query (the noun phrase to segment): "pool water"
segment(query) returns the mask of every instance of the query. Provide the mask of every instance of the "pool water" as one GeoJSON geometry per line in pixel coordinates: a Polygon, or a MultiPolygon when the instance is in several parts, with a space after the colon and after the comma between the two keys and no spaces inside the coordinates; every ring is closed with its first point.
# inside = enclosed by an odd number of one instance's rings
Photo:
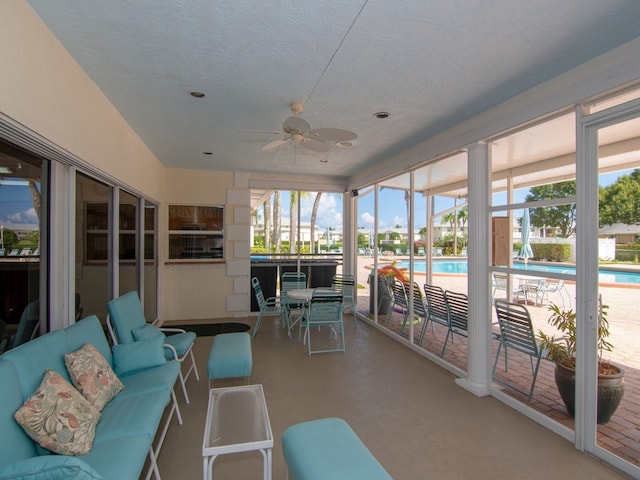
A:
{"type": "MultiPolygon", "coordinates": [[[[640,272],[619,270],[614,270],[607,268],[601,268],[599,271],[599,283],[606,283],[631,284],[640,284],[640,272]]],[[[468,265],[467,260],[447,260],[433,259],[432,273],[443,273],[468,274],[468,265]]],[[[575,267],[566,265],[540,264],[529,264],[525,265],[524,262],[514,262],[512,267],[536,271],[575,274],[575,267]]],[[[422,273],[426,273],[426,262],[423,260],[414,260],[415,272],[422,273]]],[[[395,266],[399,268],[409,268],[409,261],[403,261],[395,266]]]]}

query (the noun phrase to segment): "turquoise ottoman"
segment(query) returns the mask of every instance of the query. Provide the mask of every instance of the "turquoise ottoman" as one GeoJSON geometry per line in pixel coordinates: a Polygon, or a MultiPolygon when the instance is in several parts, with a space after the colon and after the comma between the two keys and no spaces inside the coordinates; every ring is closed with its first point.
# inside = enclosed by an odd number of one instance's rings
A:
{"type": "Polygon", "coordinates": [[[208,376],[210,383],[216,379],[221,379],[241,377],[250,377],[252,370],[252,361],[251,338],[247,332],[237,332],[216,335],[212,345],[207,365],[208,376]]]}
{"type": "Polygon", "coordinates": [[[337,418],[325,418],[294,425],[286,429],[282,436],[282,443],[288,471],[294,480],[389,480],[393,479],[366,447],[352,429],[344,420],[337,418]]]}

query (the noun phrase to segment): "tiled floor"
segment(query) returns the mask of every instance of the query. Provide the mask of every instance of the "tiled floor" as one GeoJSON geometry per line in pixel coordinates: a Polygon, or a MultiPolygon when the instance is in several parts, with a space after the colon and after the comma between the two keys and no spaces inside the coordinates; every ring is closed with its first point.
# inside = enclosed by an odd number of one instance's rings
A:
{"type": "MultiPolygon", "coordinates": [[[[491,397],[478,398],[455,384],[453,375],[374,328],[361,321],[356,329],[348,316],[345,320],[347,352],[307,356],[305,347],[295,339],[289,340],[274,318],[265,319],[260,332],[252,343],[254,366],[251,382],[263,384],[275,441],[273,456],[273,479],[285,479],[286,470],[280,442],[283,431],[290,425],[317,418],[340,416],[348,422],[375,456],[395,479],[445,478],[449,480],[511,478],[539,480],[544,469],[548,478],[588,478],[594,480],[624,478],[600,462],[576,450],[572,444],[491,397]]],[[[163,480],[201,478],[202,472],[201,448],[207,399],[206,361],[213,337],[198,337],[195,350],[202,378],[198,383],[192,377],[188,383],[192,403],[187,406],[178,394],[185,425],[172,425],[159,458],[159,467],[163,480]]],[[[262,478],[262,458],[257,452],[219,457],[214,464],[215,480],[262,478]]],[[[447,358],[455,358],[456,349],[448,349],[447,358]]],[[[456,339],[456,348],[467,344],[456,339]]],[[[221,382],[215,386],[229,385],[221,382]]]]}

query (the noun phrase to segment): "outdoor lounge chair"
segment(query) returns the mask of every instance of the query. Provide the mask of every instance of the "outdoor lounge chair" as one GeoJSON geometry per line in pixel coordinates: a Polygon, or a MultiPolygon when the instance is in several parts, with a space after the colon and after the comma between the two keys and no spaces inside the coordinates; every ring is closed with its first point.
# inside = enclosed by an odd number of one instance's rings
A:
{"type": "Polygon", "coordinates": [[[531,400],[535,385],[538,371],[543,352],[539,347],[536,340],[531,318],[528,310],[525,306],[515,303],[511,303],[496,299],[494,303],[500,329],[499,344],[492,372],[493,380],[527,396],[528,400],[531,400]],[[532,370],[532,379],[530,388],[528,392],[521,389],[516,386],[496,377],[495,373],[502,348],[504,348],[505,360],[505,372],[508,368],[507,357],[507,350],[511,348],[529,356],[532,370]]]}
{"type": "MultiPolygon", "coordinates": [[[[399,309],[403,316],[403,325],[406,317],[408,310],[408,303],[407,298],[406,291],[402,282],[398,279],[394,279],[392,286],[392,303],[391,314],[395,310],[399,309]]],[[[390,321],[391,316],[390,314],[389,319],[390,321]]]]}
{"type": "Polygon", "coordinates": [[[565,285],[565,280],[547,278],[542,281],[537,290],[536,300],[536,304],[543,304],[547,300],[550,293],[558,293],[562,301],[562,308],[572,307],[571,297],[565,285]]]}
{"type": "Polygon", "coordinates": [[[468,338],[468,298],[466,294],[446,290],[444,293],[447,305],[449,318],[449,327],[441,355],[441,359],[444,355],[449,337],[451,337],[452,344],[454,335],[454,334],[458,334],[468,338]]]}
{"type": "MultiPolygon", "coordinates": [[[[424,318],[425,322],[423,326],[426,325],[427,314],[427,310],[424,297],[417,283],[413,281],[413,289],[411,289],[409,281],[402,282],[406,295],[407,303],[413,301],[413,312],[415,323],[420,323],[420,318],[424,318]]],[[[405,317],[400,330],[401,334],[408,322],[409,309],[405,313],[405,317]]]]}
{"type": "Polygon", "coordinates": [[[301,313],[305,303],[298,300],[289,298],[287,295],[287,291],[307,288],[307,278],[305,272],[284,272],[281,277],[280,286],[280,302],[285,308],[285,326],[288,330],[289,337],[291,337],[291,331],[293,327],[291,320],[291,314],[292,310],[297,310],[301,313]]]}
{"type": "Polygon", "coordinates": [[[23,344],[33,339],[38,335],[40,307],[38,299],[26,305],[21,315],[16,332],[12,335],[4,334],[0,340],[1,347],[0,349],[0,353],[23,344]]]}
{"type": "Polygon", "coordinates": [[[343,320],[343,299],[340,292],[332,289],[326,289],[318,288],[314,291],[308,307],[304,311],[300,326],[300,328],[305,327],[304,340],[307,345],[309,356],[316,353],[345,352],[345,344],[343,320]],[[340,335],[341,341],[335,348],[326,348],[319,350],[313,350],[311,343],[311,334],[310,330],[314,327],[321,327],[326,326],[330,327],[329,338],[340,335]]]}
{"type": "Polygon", "coordinates": [[[260,283],[257,277],[253,277],[251,281],[259,309],[259,313],[256,322],[252,336],[252,338],[255,338],[261,325],[263,316],[268,315],[279,315],[281,322],[284,325],[287,313],[285,307],[281,305],[279,299],[275,297],[270,297],[265,299],[260,283]]]}
{"type": "Polygon", "coordinates": [[[341,291],[343,298],[343,313],[345,308],[350,308],[353,316],[355,326],[357,327],[357,318],[355,310],[355,278],[353,275],[341,274],[334,274],[332,282],[332,288],[341,291]]]}
{"type": "MultiPolygon", "coordinates": [[[[429,322],[431,322],[432,328],[432,333],[434,330],[434,322],[445,326],[449,331],[449,313],[444,291],[440,286],[425,284],[424,287],[427,311],[426,316],[426,320],[422,328],[419,339],[419,344],[422,344],[429,322]]],[[[441,357],[444,353],[444,347],[441,355],[441,357]]],[[[445,341],[445,349],[446,347],[446,339],[445,341]]]]}
{"type": "Polygon", "coordinates": [[[176,328],[157,328],[154,323],[148,324],[145,319],[141,303],[136,291],[131,291],[108,302],[107,327],[114,345],[141,340],[155,334],[154,329],[167,333],[164,346],[166,359],[181,362],[181,369],[179,377],[186,403],[190,403],[186,387],[186,382],[192,371],[199,382],[199,376],[192,348],[196,338],[195,333],[176,328]],[[187,356],[192,361],[185,374],[181,371],[187,356]]]}

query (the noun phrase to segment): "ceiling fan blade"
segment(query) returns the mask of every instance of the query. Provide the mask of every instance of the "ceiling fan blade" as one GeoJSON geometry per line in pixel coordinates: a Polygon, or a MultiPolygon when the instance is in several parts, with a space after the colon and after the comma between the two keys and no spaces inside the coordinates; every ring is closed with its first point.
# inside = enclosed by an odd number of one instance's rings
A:
{"type": "Polygon", "coordinates": [[[283,128],[286,133],[301,133],[305,134],[309,132],[311,128],[309,123],[303,119],[299,117],[293,116],[289,116],[283,123],[283,128]]]}
{"type": "Polygon", "coordinates": [[[331,128],[320,128],[312,130],[308,133],[311,138],[315,138],[322,141],[328,141],[337,142],[353,140],[357,138],[357,134],[353,132],[341,129],[331,128]]]}
{"type": "Polygon", "coordinates": [[[286,138],[279,139],[269,143],[265,145],[261,148],[261,151],[266,151],[274,149],[279,147],[283,145],[291,140],[291,138],[285,137],[286,138]]]}
{"type": "Polygon", "coordinates": [[[282,131],[278,131],[268,130],[270,131],[262,130],[242,130],[237,132],[242,133],[250,133],[265,134],[269,134],[282,135],[282,131]]]}
{"type": "Polygon", "coordinates": [[[326,152],[330,150],[330,145],[322,141],[312,138],[305,138],[301,143],[304,147],[313,151],[318,152],[326,152]]]}

